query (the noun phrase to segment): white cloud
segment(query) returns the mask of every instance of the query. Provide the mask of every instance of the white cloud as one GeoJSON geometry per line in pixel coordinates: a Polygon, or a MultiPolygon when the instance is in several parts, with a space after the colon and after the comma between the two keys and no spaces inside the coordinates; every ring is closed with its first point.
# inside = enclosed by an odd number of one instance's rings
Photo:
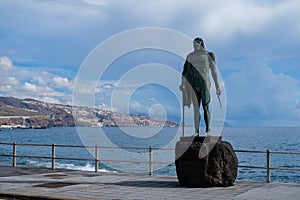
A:
{"type": "Polygon", "coordinates": [[[4,57],[0,57],[0,71],[1,69],[4,70],[9,70],[13,69],[13,64],[11,60],[6,56],[2,56],[4,57]]]}
{"type": "MultiPolygon", "coordinates": [[[[55,33],[65,33],[69,31],[74,29],[78,29],[78,25],[82,26],[90,20],[93,20],[93,17],[98,17],[96,16],[102,13],[98,12],[94,12],[95,10],[94,8],[84,1],[59,1],[46,0],[38,2],[29,0],[27,4],[18,5],[14,4],[13,8],[10,6],[11,9],[18,10],[18,11],[22,10],[24,12],[18,14],[24,18],[24,20],[31,20],[30,24],[21,31],[27,32],[31,32],[33,30],[40,32],[47,35],[49,34],[51,35],[55,33]],[[34,26],[39,25],[38,28],[34,26]],[[34,18],[38,16],[40,18],[34,18]]],[[[13,17],[14,21],[17,17],[13,17]]],[[[96,8],[97,11],[100,9],[96,8]]]]}
{"type": "Polygon", "coordinates": [[[61,97],[68,94],[61,93],[63,92],[58,92],[48,86],[38,86],[34,84],[27,82],[26,81],[20,89],[19,92],[23,92],[23,95],[27,94],[30,97],[40,97],[38,98],[45,97],[43,98],[48,97],[54,98],[57,97],[61,97]]]}
{"type": "MultiPolygon", "coordinates": [[[[14,85],[15,86],[19,84],[21,82],[19,80],[14,77],[8,77],[6,80],[6,84],[10,85],[14,85]]],[[[4,84],[3,81],[2,84],[4,84]]]]}
{"type": "Polygon", "coordinates": [[[101,85],[97,84],[99,85],[96,87],[104,89],[112,90],[116,88],[116,83],[111,81],[105,81],[105,82],[104,84],[102,80],[101,83],[101,85]]]}
{"type": "Polygon", "coordinates": [[[33,70],[29,68],[23,68],[18,66],[14,66],[12,61],[8,57],[4,56],[1,60],[0,75],[0,96],[11,96],[19,98],[33,98],[38,100],[42,100],[47,102],[58,103],[65,103],[71,101],[72,81],[70,81],[66,78],[56,76],[43,70],[44,71],[37,70],[33,70]],[[52,85],[59,86],[60,93],[53,88],[52,89],[52,85]]]}
{"type": "Polygon", "coordinates": [[[275,30],[280,30],[281,27],[287,27],[291,30],[299,30],[299,26],[300,15],[298,11],[300,4],[299,0],[279,1],[258,1],[236,0],[226,0],[228,1],[216,0],[207,1],[205,0],[188,0],[184,1],[178,0],[177,1],[171,0],[155,0],[144,2],[137,0],[129,0],[125,1],[109,1],[103,10],[110,18],[114,19],[114,14],[119,18],[120,22],[126,21],[132,24],[141,24],[147,26],[164,26],[177,28],[186,33],[200,34],[211,40],[232,40],[236,35],[243,34],[248,35],[263,32],[275,24],[275,30]]]}
{"type": "Polygon", "coordinates": [[[35,84],[30,84],[32,83],[25,82],[23,86],[24,90],[31,92],[36,92],[37,90],[37,88],[35,84]]]}
{"type": "Polygon", "coordinates": [[[32,81],[35,82],[36,82],[40,85],[42,85],[46,84],[46,82],[44,78],[45,77],[39,77],[41,76],[37,77],[32,77],[32,81]]]}
{"type": "Polygon", "coordinates": [[[16,86],[19,85],[20,81],[19,83],[19,79],[18,81],[15,77],[8,77],[7,79],[7,83],[10,85],[16,86]]]}
{"type": "Polygon", "coordinates": [[[72,89],[73,85],[69,80],[67,77],[58,77],[56,76],[52,78],[54,85],[58,87],[63,87],[67,88],[72,89]]]}
{"type": "MultiPolygon", "coordinates": [[[[179,0],[175,1],[169,0],[156,0],[143,2],[137,0],[115,1],[94,0],[70,1],[65,0],[55,1],[44,0],[42,1],[28,1],[26,5],[18,4],[13,1],[3,1],[0,10],[0,22],[7,34],[12,33],[12,41],[0,39],[2,52],[7,52],[8,48],[16,51],[21,46],[30,46],[28,53],[23,54],[23,60],[33,56],[52,64],[76,65],[76,68],[93,47],[111,35],[130,28],[148,26],[160,26],[174,29],[186,33],[191,36],[203,36],[209,43],[218,48],[231,43],[240,44],[239,38],[250,41],[264,37],[277,38],[281,36],[280,40],[287,40],[289,44],[299,42],[300,26],[300,14],[297,10],[300,6],[300,1],[296,0],[282,1],[264,1],[230,0],[226,1],[214,0],[209,1],[203,0],[179,0]],[[35,35],[36,42],[32,42],[32,35],[35,35]],[[28,20],[32,23],[25,24],[28,20]]],[[[239,46],[239,50],[253,51],[246,46],[239,46]]],[[[259,49],[270,49],[270,45],[265,45],[259,49]]],[[[233,48],[230,44],[229,48],[233,48]]]]}
{"type": "Polygon", "coordinates": [[[225,83],[228,101],[228,110],[229,118],[233,118],[240,121],[247,120],[249,121],[254,120],[260,120],[264,121],[277,119],[286,120],[288,119],[293,120],[300,120],[300,116],[299,109],[297,109],[297,99],[300,99],[299,81],[288,75],[281,73],[274,73],[268,65],[259,61],[251,60],[247,61],[240,62],[240,69],[227,77],[225,83]]]}
{"type": "Polygon", "coordinates": [[[58,77],[53,77],[53,80],[55,84],[60,85],[65,85],[69,83],[68,78],[58,77]]]}
{"type": "MultiPolygon", "coordinates": [[[[131,101],[129,103],[129,109],[132,113],[132,111],[135,113],[149,113],[149,109],[150,109],[149,105],[145,105],[145,104],[135,100],[131,101]]],[[[127,112],[127,110],[123,109],[125,110],[120,110],[123,112],[127,112]]]]}

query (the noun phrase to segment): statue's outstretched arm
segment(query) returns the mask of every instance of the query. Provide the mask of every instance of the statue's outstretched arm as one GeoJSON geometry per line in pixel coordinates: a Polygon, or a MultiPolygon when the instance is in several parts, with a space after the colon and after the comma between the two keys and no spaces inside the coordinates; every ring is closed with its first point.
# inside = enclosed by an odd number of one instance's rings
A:
{"type": "Polygon", "coordinates": [[[217,95],[219,96],[221,93],[218,77],[215,61],[215,56],[213,52],[209,52],[209,64],[211,71],[213,79],[215,84],[217,95]]]}

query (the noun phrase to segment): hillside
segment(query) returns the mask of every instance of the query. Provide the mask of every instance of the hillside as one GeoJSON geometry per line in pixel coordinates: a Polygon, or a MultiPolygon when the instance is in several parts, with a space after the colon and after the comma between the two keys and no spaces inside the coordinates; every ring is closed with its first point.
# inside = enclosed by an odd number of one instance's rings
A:
{"type": "Polygon", "coordinates": [[[173,122],[155,118],[151,118],[147,116],[140,116],[121,113],[84,107],[72,107],[68,105],[46,103],[32,99],[20,99],[12,97],[0,97],[0,125],[20,125],[27,128],[39,128],[59,126],[75,126],[74,118],[76,121],[76,125],[79,126],[178,126],[178,124],[173,122]],[[77,117],[73,118],[73,113],[77,117]]]}

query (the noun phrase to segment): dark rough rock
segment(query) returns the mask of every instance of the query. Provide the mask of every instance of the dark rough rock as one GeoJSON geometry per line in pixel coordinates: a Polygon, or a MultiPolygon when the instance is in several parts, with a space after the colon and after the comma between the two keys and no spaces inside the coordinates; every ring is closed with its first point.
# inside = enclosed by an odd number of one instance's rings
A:
{"type": "Polygon", "coordinates": [[[180,141],[177,142],[176,147],[176,161],[175,161],[178,180],[181,186],[190,187],[202,187],[225,186],[232,186],[237,176],[238,166],[238,160],[230,142],[222,141],[221,137],[182,137],[180,141]]]}

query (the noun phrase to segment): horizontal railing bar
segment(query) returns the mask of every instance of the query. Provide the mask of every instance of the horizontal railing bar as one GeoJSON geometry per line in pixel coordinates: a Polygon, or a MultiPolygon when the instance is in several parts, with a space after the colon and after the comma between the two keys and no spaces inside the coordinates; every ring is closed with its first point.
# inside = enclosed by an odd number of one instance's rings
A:
{"type": "Polygon", "coordinates": [[[241,165],[237,167],[244,168],[252,168],[263,169],[267,169],[267,167],[263,166],[245,166],[241,165]]]}
{"type": "Polygon", "coordinates": [[[286,152],[274,151],[270,151],[271,154],[299,154],[300,156],[300,152],[286,152]]]}
{"type": "Polygon", "coordinates": [[[148,147],[140,147],[126,146],[98,146],[98,148],[111,148],[111,149],[115,148],[116,149],[120,148],[123,149],[121,148],[126,149],[140,149],[147,150],[150,148],[148,147]]]}
{"type": "MultiPolygon", "coordinates": [[[[76,160],[91,161],[95,161],[95,159],[93,158],[72,158],[60,157],[56,157],[53,159],[68,160],[76,160]]],[[[18,155],[14,157],[19,158],[37,158],[48,159],[52,159],[52,158],[50,155],[49,157],[45,156],[35,156],[27,155],[29,156],[25,155],[18,155]]],[[[12,155],[6,155],[9,156],[14,156],[12,155]]]]}
{"type": "MultiPolygon", "coordinates": [[[[91,146],[75,145],[66,145],[54,144],[55,147],[62,147],[77,148],[93,148],[96,146],[91,146]]],[[[18,146],[43,146],[48,147],[50,146],[51,148],[52,144],[15,144],[18,146]]]]}
{"type": "MultiPolygon", "coordinates": [[[[234,150],[235,152],[239,152],[254,153],[267,153],[267,151],[255,150],[234,150]]],[[[277,151],[271,151],[268,153],[273,154],[300,154],[300,152],[293,152],[277,151]]]]}
{"type": "MultiPolygon", "coordinates": [[[[140,163],[149,163],[149,161],[144,161],[128,160],[105,160],[101,159],[98,161],[105,162],[125,162],[140,163]]],[[[175,164],[175,162],[170,162],[172,163],[168,162],[162,162],[154,161],[150,163],[153,164],[175,164]]]]}
{"type": "Polygon", "coordinates": [[[255,150],[233,150],[236,152],[240,152],[253,153],[267,153],[267,151],[255,150]]]}
{"type": "Polygon", "coordinates": [[[18,155],[13,157],[20,158],[36,158],[47,159],[51,159],[51,157],[41,156],[35,156],[27,155],[29,156],[23,155],[18,155]]]}
{"type": "MultiPolygon", "coordinates": [[[[149,163],[149,161],[144,161],[128,160],[107,160],[101,159],[98,161],[105,162],[125,162],[140,163],[149,163]]],[[[168,162],[164,162],[152,161],[151,164],[175,164],[175,162],[170,162],[172,163],[168,162]]]]}
{"type": "Polygon", "coordinates": [[[151,163],[156,164],[175,164],[175,162],[164,162],[154,161],[151,163]]]}
{"type": "Polygon", "coordinates": [[[139,163],[149,163],[149,161],[143,161],[129,160],[112,160],[106,159],[102,159],[98,161],[105,162],[124,162],[139,163]]]}
{"type": "Polygon", "coordinates": [[[153,150],[175,150],[175,148],[162,148],[156,147],[152,147],[153,150]]]}
{"type": "MultiPolygon", "coordinates": [[[[51,144],[43,144],[27,143],[16,143],[17,146],[43,146],[48,147],[53,145],[51,144]]],[[[56,147],[69,147],[74,148],[72,147],[76,148],[74,147],[83,148],[93,148],[96,146],[91,146],[75,145],[67,145],[59,144],[55,144],[56,147]]],[[[12,145],[15,143],[1,143],[0,141],[0,145],[12,145]]]]}
{"type": "Polygon", "coordinates": [[[41,146],[50,147],[53,145],[49,144],[35,144],[21,143],[16,143],[17,146],[41,146]]]}
{"type": "Polygon", "coordinates": [[[13,143],[8,143],[0,142],[0,145],[13,145],[13,143]]]}
{"type": "Polygon", "coordinates": [[[281,167],[270,167],[271,170],[291,170],[300,171],[300,168],[295,168],[281,167]]]}
{"type": "MultiPolygon", "coordinates": [[[[98,146],[98,148],[116,148],[131,149],[138,149],[149,150],[149,147],[142,147],[126,146],[120,146],[116,147],[110,146],[98,146]]],[[[152,147],[152,150],[175,150],[175,148],[166,148],[152,147]]]]}
{"type": "Polygon", "coordinates": [[[3,156],[11,157],[14,155],[10,154],[0,154],[0,158],[1,156],[5,157],[3,156]]]}
{"type": "Polygon", "coordinates": [[[55,147],[59,147],[72,148],[95,148],[95,146],[90,146],[76,145],[69,145],[55,144],[55,147]]]}
{"type": "MultiPolygon", "coordinates": [[[[139,149],[148,150],[149,148],[150,147],[145,147],[129,146],[116,146],[118,147],[114,146],[96,146],[99,148],[109,148],[113,149],[113,148],[117,149],[121,148],[126,149],[139,149]]],[[[57,147],[78,147],[91,148],[95,148],[95,146],[84,146],[68,145],[54,145],[57,147]]],[[[175,150],[175,148],[166,148],[152,147],[152,150],[175,150]]]]}
{"type": "MultiPolygon", "coordinates": [[[[268,169],[275,170],[296,170],[296,171],[300,170],[300,168],[295,168],[281,167],[271,167],[268,169]]],[[[267,169],[267,167],[261,166],[241,166],[243,165],[237,167],[244,168],[254,168],[263,169],[267,169]]]]}

